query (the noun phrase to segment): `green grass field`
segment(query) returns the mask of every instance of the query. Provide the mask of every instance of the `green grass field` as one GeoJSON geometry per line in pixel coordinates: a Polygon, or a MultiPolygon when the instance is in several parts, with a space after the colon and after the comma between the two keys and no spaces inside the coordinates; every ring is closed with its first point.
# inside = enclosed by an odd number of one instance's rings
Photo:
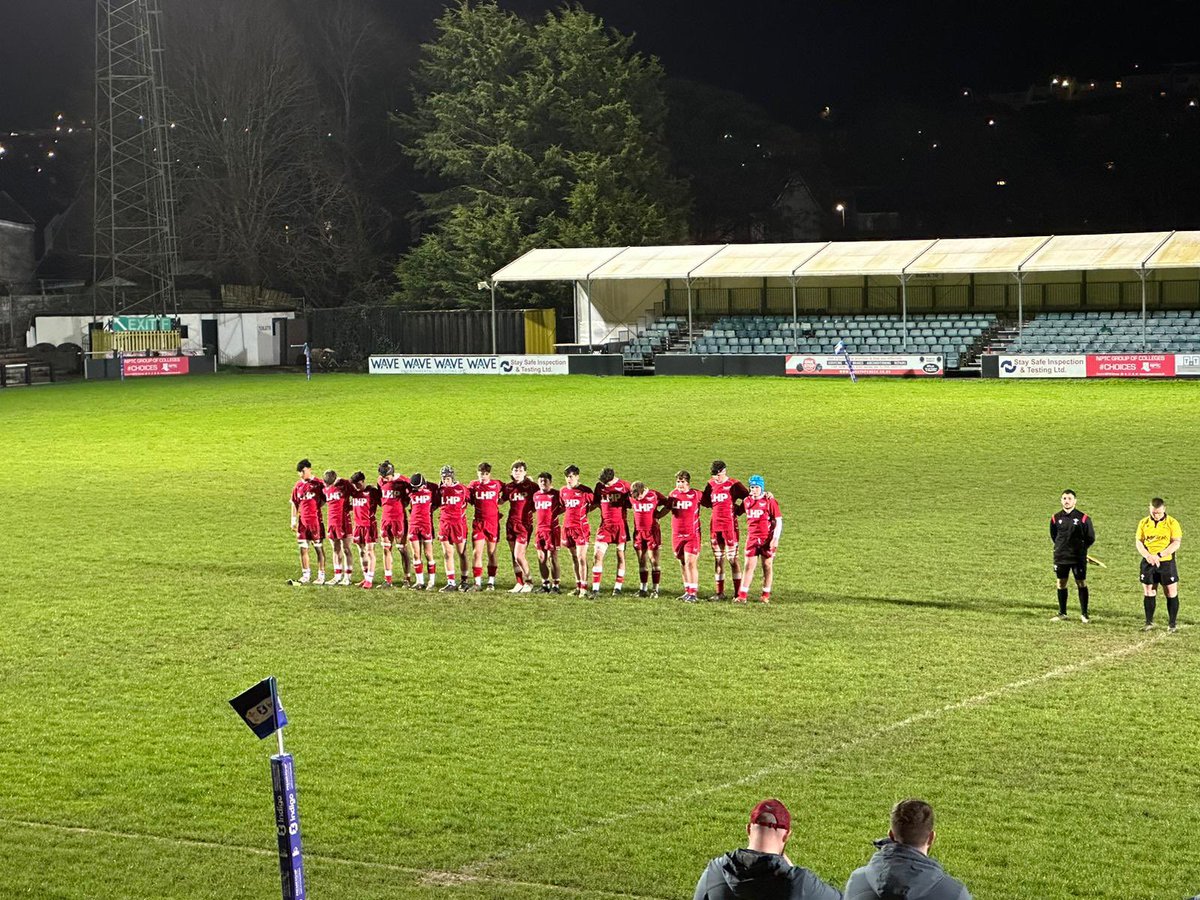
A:
{"type": "MultiPolygon", "coordinates": [[[[279,895],[267,759],[274,742],[256,742],[225,701],[266,674],[278,675],[295,759],[312,898],[688,898],[706,860],[743,842],[745,814],[757,799],[777,794],[793,809],[791,856],[839,886],[869,855],[895,799],[925,796],[939,812],[937,856],[983,900],[1082,898],[1173,900],[1199,892],[1200,654],[1188,537],[1200,524],[1200,410],[1194,383],[833,382],[777,379],[399,378],[224,375],[0,391],[0,437],[8,473],[0,642],[0,898],[265,898],[279,895]],[[603,466],[663,486],[681,465],[700,476],[720,456],[741,479],[759,470],[782,504],[786,524],[772,606],[475,594],[452,596],[284,585],[297,569],[286,507],[297,457],[349,472],[391,458],[403,472],[527,458],[533,472],[577,462],[591,481],[603,466]],[[1133,531],[1152,495],[1162,494],[1184,527],[1181,633],[1143,635],[1133,531]],[[1067,485],[1098,524],[1097,554],[1110,568],[1091,573],[1093,624],[1055,623],[1047,521],[1067,485]]],[[[701,591],[711,588],[711,557],[701,556],[701,591]]],[[[678,586],[678,570],[665,564],[664,585],[678,586]]]]}

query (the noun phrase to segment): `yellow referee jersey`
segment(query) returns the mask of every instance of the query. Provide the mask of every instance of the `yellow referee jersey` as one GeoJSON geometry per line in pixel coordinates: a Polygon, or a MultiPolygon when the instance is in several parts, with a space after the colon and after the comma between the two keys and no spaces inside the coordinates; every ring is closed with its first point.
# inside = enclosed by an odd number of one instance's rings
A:
{"type": "MultiPolygon", "coordinates": [[[[1179,522],[1170,515],[1166,515],[1162,520],[1156,521],[1150,516],[1143,518],[1139,523],[1136,535],[1136,540],[1144,545],[1149,552],[1157,554],[1162,552],[1171,542],[1182,537],[1182,530],[1179,522]]],[[[1172,555],[1162,556],[1163,561],[1171,560],[1172,555]]]]}

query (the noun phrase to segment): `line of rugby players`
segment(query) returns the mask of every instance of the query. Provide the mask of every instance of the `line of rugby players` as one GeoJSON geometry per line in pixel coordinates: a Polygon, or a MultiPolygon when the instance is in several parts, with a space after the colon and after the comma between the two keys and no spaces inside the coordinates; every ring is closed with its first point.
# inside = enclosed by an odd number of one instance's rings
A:
{"type": "Polygon", "coordinates": [[[658,519],[671,514],[672,552],[681,565],[684,602],[697,601],[702,508],[709,508],[709,538],[714,557],[715,600],[725,600],[726,572],[730,577],[735,602],[745,602],[758,560],[763,562],[762,602],[770,602],[774,557],[783,528],[780,508],[759,474],[749,477],[748,486],[729,476],[724,461],[716,460],[704,489],[693,488],[688,470],[677,472],[674,489],[666,493],[617,478],[613,468],[604,468],[594,489],[581,484],[578,466],[565,467],[565,487],[555,488],[549,471],[530,479],[524,460],[514,462],[507,484],[493,478],[491,464],[481,462],[471,483],[459,484],[452,466],[442,466],[438,485],[431,484],[418,472],[406,478],[387,459],[378,466],[377,484],[369,485],[362,470],[345,479],[330,469],[317,479],[309,459],[296,464],[300,477],[291,494],[291,522],[298,542],[302,572],[297,583],[350,585],[353,568],[350,545],[358,546],[362,589],[375,586],[376,542],[382,547],[385,585],[436,590],[435,534],[441,545],[446,581],[441,591],[495,590],[502,503],[509,506],[504,528],[516,582],[510,593],[532,593],[535,584],[526,552],[531,542],[537,553],[542,593],[561,593],[558,549],[569,550],[577,596],[589,595],[590,511],[600,509],[600,519],[590,563],[590,594],[598,596],[609,546],[616,552],[615,596],[625,588],[626,545],[631,541],[638,560],[640,584],[637,596],[659,596],[662,537],[658,519]],[[334,576],[326,580],[324,540],[332,542],[334,576]],[[744,515],[749,530],[743,556],[739,554],[739,518],[744,515]],[[399,552],[404,578],[393,582],[394,553],[399,552]],[[310,552],[317,554],[317,576],[313,583],[310,552]],[[468,541],[467,506],[474,507],[468,541]],[[466,576],[469,549],[473,581],[466,576]],[[632,510],[632,535],[627,520],[632,510]]]}

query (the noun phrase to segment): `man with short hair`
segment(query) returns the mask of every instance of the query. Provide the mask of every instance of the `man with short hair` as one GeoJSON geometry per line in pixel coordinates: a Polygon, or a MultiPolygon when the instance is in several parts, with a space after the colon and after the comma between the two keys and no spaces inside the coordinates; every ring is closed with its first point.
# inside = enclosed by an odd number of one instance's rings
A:
{"type": "Polygon", "coordinates": [[[327,535],[330,540],[333,553],[334,575],[329,585],[350,585],[353,567],[351,551],[353,531],[350,502],[351,482],[347,479],[338,477],[336,471],[332,469],[325,471],[323,478],[328,522],[327,535]]]}
{"type": "Polygon", "coordinates": [[[533,505],[536,517],[535,547],[537,552],[542,583],[541,593],[561,593],[558,553],[561,535],[559,523],[562,507],[559,492],[553,485],[553,478],[550,472],[543,472],[538,475],[539,490],[533,495],[533,505]]]}
{"type": "Polygon", "coordinates": [[[500,525],[499,505],[503,500],[504,484],[491,476],[491,463],[481,462],[477,468],[477,478],[468,485],[468,498],[474,509],[472,528],[474,585],[472,589],[477,591],[483,589],[482,579],[485,547],[487,556],[487,591],[494,591],[497,566],[496,549],[499,541],[500,525]]]}
{"type": "Polygon", "coordinates": [[[783,521],[780,508],[776,499],[765,491],[765,479],[760,475],[752,475],[749,481],[749,495],[744,502],[748,530],[742,578],[735,602],[746,603],[757,562],[762,560],[763,576],[760,600],[765,604],[769,603],[773,584],[773,562],[782,533],[783,521]]]}
{"type": "Polygon", "coordinates": [[[726,566],[730,571],[733,593],[736,597],[740,589],[741,561],[738,554],[739,538],[737,519],[742,504],[748,496],[748,490],[741,482],[728,475],[726,463],[722,460],[713,460],[711,467],[712,477],[705,486],[701,502],[703,506],[711,509],[709,522],[710,542],[714,559],[715,593],[711,599],[722,601],[726,599],[725,590],[726,566]]]}
{"type": "Polygon", "coordinates": [[[623,592],[626,560],[625,552],[628,533],[626,514],[629,504],[630,483],[616,477],[615,469],[608,467],[601,471],[594,493],[600,509],[600,522],[595,541],[592,574],[592,595],[599,595],[605,555],[609,545],[613,545],[617,553],[617,569],[613,595],[618,596],[623,592]]]}
{"type": "Polygon", "coordinates": [[[587,549],[590,538],[589,512],[594,506],[594,496],[591,490],[580,485],[580,468],[570,464],[564,471],[566,485],[558,492],[563,511],[562,532],[562,544],[570,551],[576,582],[576,596],[588,597],[587,580],[587,549]]]}
{"type": "Polygon", "coordinates": [[[460,573],[463,579],[461,589],[466,591],[467,543],[466,508],[469,498],[468,487],[456,481],[454,468],[446,464],[441,468],[437,502],[439,509],[439,535],[445,558],[447,583],[439,592],[454,592],[461,588],[457,585],[454,561],[457,553],[460,573]]]}
{"type": "Polygon", "coordinates": [[[318,564],[317,585],[325,582],[325,567],[324,546],[325,530],[320,511],[325,502],[323,483],[313,475],[311,462],[306,458],[297,463],[296,469],[300,477],[293,487],[290,500],[291,518],[291,528],[296,536],[302,570],[299,584],[307,584],[311,582],[310,547],[315,548],[318,564]]]}
{"type": "Polygon", "coordinates": [[[1148,516],[1140,521],[1136,533],[1135,546],[1142,558],[1140,580],[1144,589],[1145,632],[1153,629],[1158,584],[1162,584],[1167,603],[1169,623],[1168,633],[1177,632],[1177,618],[1179,609],[1178,582],[1178,572],[1174,556],[1181,544],[1182,530],[1178,521],[1167,514],[1164,499],[1156,497],[1152,499],[1148,516]]]}
{"type": "Polygon", "coordinates": [[[434,590],[436,579],[436,560],[433,544],[434,539],[433,512],[437,509],[440,492],[426,481],[420,472],[411,474],[409,499],[410,507],[408,538],[416,581],[415,590],[434,590]],[[427,571],[428,583],[424,580],[427,571]]]}
{"type": "Polygon", "coordinates": [[[944,872],[940,864],[927,855],[935,839],[933,809],[926,801],[906,798],[892,808],[888,837],[875,842],[878,849],[869,862],[851,874],[845,889],[845,900],[892,900],[896,898],[910,898],[914,900],[971,900],[971,896],[964,885],[944,872]]]}
{"type": "Polygon", "coordinates": [[[1058,613],[1052,617],[1052,621],[1063,621],[1067,619],[1068,582],[1072,572],[1075,579],[1081,611],[1081,621],[1086,625],[1089,621],[1089,590],[1086,583],[1088,549],[1096,540],[1094,524],[1088,515],[1077,508],[1075,490],[1065,489],[1061,496],[1062,510],[1051,516],[1049,530],[1054,547],[1053,558],[1057,584],[1058,613]]]}
{"type": "Polygon", "coordinates": [[[387,459],[378,465],[379,476],[378,484],[381,494],[381,516],[380,541],[383,551],[385,582],[389,587],[393,585],[393,547],[401,555],[404,577],[401,587],[409,587],[410,559],[408,550],[406,512],[411,486],[408,477],[396,473],[394,465],[387,459]]]}
{"type": "Polygon", "coordinates": [[[668,496],[649,488],[641,480],[631,484],[630,499],[634,523],[633,546],[638,559],[640,583],[639,597],[658,597],[661,577],[660,558],[662,539],[658,519],[671,510],[668,496]]]}
{"type": "Polygon", "coordinates": [[[678,599],[690,603],[697,602],[698,580],[698,558],[700,547],[700,506],[703,492],[690,487],[690,473],[686,470],[681,470],[676,474],[675,488],[669,495],[670,510],[672,514],[672,528],[673,554],[680,563],[684,593],[678,599]]]}
{"type": "Polygon", "coordinates": [[[350,503],[352,508],[354,529],[353,542],[359,549],[363,579],[359,586],[368,590],[373,587],[376,560],[375,545],[378,539],[378,529],[376,513],[380,503],[380,491],[377,486],[367,485],[365,473],[357,470],[351,477],[350,503]]]}
{"type": "Polygon", "coordinates": [[[790,833],[790,813],[781,801],[773,798],[762,801],[753,808],[747,825],[748,847],[727,853],[710,861],[696,886],[693,900],[841,900],[841,893],[809,870],[793,865],[784,852],[790,833]]]}
{"type": "Polygon", "coordinates": [[[506,537],[509,545],[513,565],[515,584],[510,593],[532,593],[532,577],[527,555],[527,547],[532,535],[534,512],[533,498],[539,487],[528,475],[526,463],[520,459],[512,464],[510,471],[512,480],[504,485],[502,497],[508,504],[508,514],[506,520],[506,537]]]}

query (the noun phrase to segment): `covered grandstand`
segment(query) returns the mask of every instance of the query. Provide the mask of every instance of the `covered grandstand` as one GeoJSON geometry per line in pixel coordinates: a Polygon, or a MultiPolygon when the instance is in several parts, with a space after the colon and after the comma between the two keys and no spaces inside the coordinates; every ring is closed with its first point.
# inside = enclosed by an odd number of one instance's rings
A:
{"type": "Polygon", "coordinates": [[[995,342],[1016,348],[1060,345],[1042,338],[1054,332],[1089,338],[1080,348],[1161,349],[1178,335],[1181,349],[1191,349],[1190,317],[1162,313],[1200,309],[1200,232],[1152,232],[1146,233],[776,244],[534,249],[492,274],[492,284],[557,281],[573,283],[577,344],[625,350],[628,359],[649,362],[661,352],[730,353],[784,353],[826,350],[840,338],[858,352],[935,352],[945,354],[950,369],[964,364],[995,342]],[[1031,318],[1048,312],[1074,314],[1036,320],[1028,337],[1031,318]]]}

